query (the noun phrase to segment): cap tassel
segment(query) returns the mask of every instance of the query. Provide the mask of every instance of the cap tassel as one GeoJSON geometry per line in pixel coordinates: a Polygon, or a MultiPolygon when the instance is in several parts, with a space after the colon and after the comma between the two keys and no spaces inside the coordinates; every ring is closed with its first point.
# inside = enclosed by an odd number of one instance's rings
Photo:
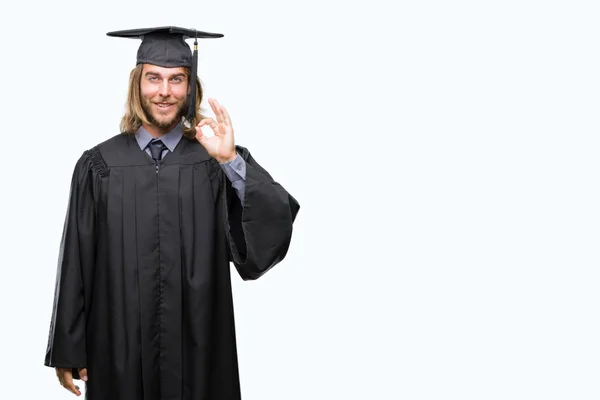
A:
{"type": "Polygon", "coordinates": [[[194,43],[194,48],[192,60],[192,67],[190,83],[190,91],[188,105],[188,112],[187,119],[191,125],[192,121],[193,122],[197,112],[196,105],[196,95],[198,60],[197,31],[196,36],[194,43]]]}

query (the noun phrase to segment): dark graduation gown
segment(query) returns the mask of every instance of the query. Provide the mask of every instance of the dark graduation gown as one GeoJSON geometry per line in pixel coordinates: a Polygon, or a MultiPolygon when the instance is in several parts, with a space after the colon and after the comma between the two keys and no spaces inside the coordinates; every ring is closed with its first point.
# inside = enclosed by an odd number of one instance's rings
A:
{"type": "Polygon", "coordinates": [[[243,206],[220,166],[197,141],[183,137],[173,152],[166,155],[157,165],[138,145],[133,136],[120,134],[85,152],[78,161],[73,174],[68,209],[61,243],[52,316],[45,366],[75,368],[87,366],[86,398],[92,400],[218,400],[240,399],[240,392],[231,286],[230,260],[244,280],[256,279],[285,258],[291,239],[293,222],[299,209],[297,201],[254,160],[246,148],[236,145],[236,151],[246,160],[246,186],[243,206]]]}

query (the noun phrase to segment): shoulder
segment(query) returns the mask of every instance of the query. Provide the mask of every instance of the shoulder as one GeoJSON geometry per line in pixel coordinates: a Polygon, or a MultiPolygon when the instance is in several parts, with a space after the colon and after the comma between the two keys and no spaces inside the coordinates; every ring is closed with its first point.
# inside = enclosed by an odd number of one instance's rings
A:
{"type": "Polygon", "coordinates": [[[119,133],[102,142],[97,144],[91,148],[87,149],[83,152],[78,160],[75,168],[80,174],[83,173],[89,172],[104,176],[108,174],[108,170],[104,155],[113,153],[126,144],[127,140],[127,135],[119,133]]]}
{"type": "Polygon", "coordinates": [[[131,135],[120,133],[109,138],[102,142],[98,143],[92,147],[84,151],[82,157],[90,154],[93,152],[98,151],[102,153],[108,153],[122,148],[127,145],[129,139],[127,138],[131,135]]]}
{"type": "Polygon", "coordinates": [[[119,133],[100,143],[93,147],[93,149],[98,149],[100,152],[105,153],[121,149],[127,145],[129,139],[132,135],[125,134],[123,133],[119,133]]]}
{"type": "Polygon", "coordinates": [[[131,147],[133,146],[139,149],[139,147],[134,136],[129,134],[119,133],[96,145],[87,151],[93,159],[105,166],[126,165],[131,162],[131,147]]]}

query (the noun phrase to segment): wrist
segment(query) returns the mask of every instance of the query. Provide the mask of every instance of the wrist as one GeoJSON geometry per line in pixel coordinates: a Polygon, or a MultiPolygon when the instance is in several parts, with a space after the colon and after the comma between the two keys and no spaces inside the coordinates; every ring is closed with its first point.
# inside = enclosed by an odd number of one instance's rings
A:
{"type": "Polygon", "coordinates": [[[217,159],[217,160],[220,164],[224,164],[233,161],[237,156],[237,152],[234,151],[232,155],[228,157],[224,158],[217,159]]]}

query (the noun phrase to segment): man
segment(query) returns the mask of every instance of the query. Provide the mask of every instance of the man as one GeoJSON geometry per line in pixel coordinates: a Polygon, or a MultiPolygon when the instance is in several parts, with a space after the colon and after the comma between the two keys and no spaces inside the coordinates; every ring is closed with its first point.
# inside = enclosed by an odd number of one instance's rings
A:
{"type": "Polygon", "coordinates": [[[83,153],[75,166],[61,245],[51,325],[45,365],[55,368],[61,384],[77,395],[82,394],[72,379],[82,379],[86,385],[86,399],[126,400],[240,399],[240,393],[231,289],[230,261],[244,280],[257,279],[285,257],[291,240],[292,226],[300,205],[255,161],[246,148],[235,145],[231,120],[226,109],[212,98],[209,102],[216,118],[204,118],[199,111],[203,91],[196,76],[197,46],[192,54],[184,39],[219,37],[223,35],[172,27],[109,32],[109,36],[141,38],[136,67],[131,74],[126,112],[121,122],[121,133],[83,153]],[[213,129],[214,136],[207,137],[201,130],[205,125],[213,129]]]}

